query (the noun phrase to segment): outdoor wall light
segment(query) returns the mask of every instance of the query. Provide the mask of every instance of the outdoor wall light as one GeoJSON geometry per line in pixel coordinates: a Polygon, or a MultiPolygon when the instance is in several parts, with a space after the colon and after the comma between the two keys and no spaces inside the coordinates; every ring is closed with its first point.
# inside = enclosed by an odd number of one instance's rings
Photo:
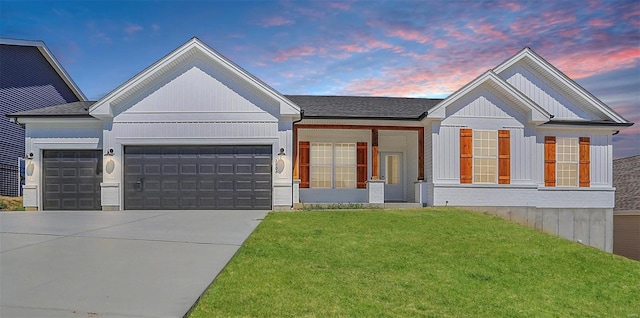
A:
{"type": "Polygon", "coordinates": [[[109,160],[106,164],[106,171],[109,175],[110,174],[114,171],[115,165],[115,163],[113,159],[109,159],[109,160]]]}
{"type": "Polygon", "coordinates": [[[32,159],[34,158],[34,154],[33,152],[29,152],[26,156],[27,159],[32,159]]]}
{"type": "Polygon", "coordinates": [[[31,162],[27,165],[26,170],[26,172],[27,176],[32,176],[34,171],[34,166],[35,166],[33,162],[31,162]]]}
{"type": "Polygon", "coordinates": [[[280,148],[280,152],[278,154],[278,159],[276,162],[276,168],[275,166],[276,173],[280,174],[281,173],[284,171],[285,166],[285,162],[283,159],[284,156],[286,156],[284,149],[285,148],[280,148]]]}

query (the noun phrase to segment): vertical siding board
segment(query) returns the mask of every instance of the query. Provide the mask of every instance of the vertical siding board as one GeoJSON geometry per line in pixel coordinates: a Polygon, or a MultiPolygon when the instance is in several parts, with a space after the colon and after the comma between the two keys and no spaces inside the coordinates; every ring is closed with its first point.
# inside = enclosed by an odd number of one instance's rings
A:
{"type": "Polygon", "coordinates": [[[589,187],[590,185],[590,137],[580,137],[579,140],[579,187],[589,187]]]}
{"type": "Polygon", "coordinates": [[[555,187],[556,183],[556,136],[545,136],[544,152],[545,160],[544,172],[545,186],[551,187],[555,187]]]}

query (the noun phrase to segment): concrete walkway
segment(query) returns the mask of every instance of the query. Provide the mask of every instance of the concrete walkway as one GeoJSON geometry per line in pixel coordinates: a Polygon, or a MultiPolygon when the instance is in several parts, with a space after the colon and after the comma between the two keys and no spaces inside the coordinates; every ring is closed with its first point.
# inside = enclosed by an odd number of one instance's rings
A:
{"type": "Polygon", "coordinates": [[[233,256],[240,246],[265,216],[268,211],[152,211],[98,212],[22,212],[0,213],[0,317],[182,317],[233,256]]]}

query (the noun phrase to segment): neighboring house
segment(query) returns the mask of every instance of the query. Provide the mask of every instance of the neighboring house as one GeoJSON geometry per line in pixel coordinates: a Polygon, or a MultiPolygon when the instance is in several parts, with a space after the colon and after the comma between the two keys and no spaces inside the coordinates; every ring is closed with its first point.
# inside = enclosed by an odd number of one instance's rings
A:
{"type": "Polygon", "coordinates": [[[27,128],[27,153],[34,153],[28,162],[24,204],[30,210],[88,209],[119,210],[160,209],[288,209],[298,203],[361,202],[365,203],[410,202],[431,206],[468,206],[509,209],[514,218],[558,235],[609,251],[612,247],[612,212],[614,204],[612,181],[612,134],[631,124],[527,47],[445,99],[326,96],[284,96],[194,38],[88,107],[77,103],[9,115],[27,128]]]}
{"type": "Polygon", "coordinates": [[[640,155],[631,157],[617,159],[613,161],[613,184],[616,189],[615,205],[614,210],[614,241],[613,252],[626,257],[640,261],[640,155]]]}
{"type": "Polygon", "coordinates": [[[25,133],[23,128],[10,122],[3,115],[82,100],[86,100],[84,96],[42,41],[33,41],[6,39],[0,38],[0,114],[4,118],[0,118],[0,195],[11,196],[20,196],[19,179],[19,158],[25,158],[25,133]]]}

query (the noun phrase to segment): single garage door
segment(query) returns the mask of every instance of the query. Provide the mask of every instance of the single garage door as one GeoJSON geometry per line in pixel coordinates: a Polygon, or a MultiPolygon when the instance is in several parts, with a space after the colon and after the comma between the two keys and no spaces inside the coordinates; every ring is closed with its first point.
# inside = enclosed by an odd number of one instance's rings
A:
{"type": "Polygon", "coordinates": [[[100,184],[102,181],[102,154],[100,150],[45,150],[43,153],[43,210],[101,210],[100,193],[100,184]]]}
{"type": "Polygon", "coordinates": [[[127,146],[124,151],[125,173],[125,209],[133,210],[162,209],[174,210],[179,209],[271,209],[272,199],[272,177],[271,168],[272,146],[127,146]]]}

